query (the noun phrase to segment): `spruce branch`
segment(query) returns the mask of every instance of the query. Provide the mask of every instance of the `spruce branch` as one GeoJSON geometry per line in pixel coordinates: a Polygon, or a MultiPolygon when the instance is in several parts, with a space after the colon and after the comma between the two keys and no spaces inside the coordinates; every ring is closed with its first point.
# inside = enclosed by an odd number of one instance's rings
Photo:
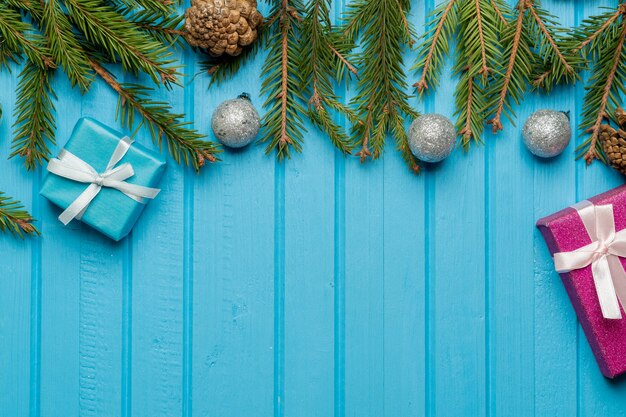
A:
{"type": "Polygon", "coordinates": [[[132,126],[135,113],[139,114],[152,133],[156,143],[160,145],[163,137],[167,142],[169,150],[175,160],[199,168],[205,160],[213,161],[218,151],[214,144],[200,140],[203,136],[182,122],[182,115],[172,113],[169,104],[152,100],[148,96],[152,90],[143,86],[118,83],[113,75],[104,69],[103,64],[120,63],[123,70],[134,75],[147,74],[157,85],[177,83],[178,71],[171,50],[180,43],[182,17],[176,13],[173,0],[57,0],[41,1],[0,0],[0,64],[27,58],[20,76],[16,109],[15,134],[11,156],[22,155],[29,170],[46,161],[49,156],[49,143],[54,143],[55,120],[53,103],[56,97],[50,83],[54,68],[60,67],[74,86],[84,93],[88,91],[96,74],[111,85],[120,96],[119,114],[124,125],[132,126]]]}
{"type": "Polygon", "coordinates": [[[565,38],[563,29],[557,26],[554,17],[541,8],[538,0],[520,0],[516,7],[515,25],[509,25],[505,27],[503,35],[505,69],[502,76],[493,83],[491,93],[493,98],[490,104],[492,117],[488,122],[492,127],[494,134],[503,129],[502,120],[503,114],[510,119],[514,118],[513,104],[519,104],[527,90],[528,85],[550,91],[555,85],[575,83],[579,78],[578,74],[584,65],[584,61],[572,53],[565,38]]]}
{"type": "Polygon", "coordinates": [[[171,56],[171,52],[166,45],[156,42],[136,27],[128,24],[127,20],[112,7],[99,0],[64,0],[70,20],[84,35],[88,41],[105,51],[112,62],[121,62],[123,69],[136,75],[140,72],[144,72],[152,78],[155,83],[161,82],[166,85],[177,82],[177,69],[171,65],[175,62],[171,56]]]}
{"type": "Polygon", "coordinates": [[[595,159],[599,159],[606,163],[605,155],[599,140],[604,119],[614,119],[614,111],[620,105],[619,101],[622,93],[626,90],[625,80],[626,72],[626,54],[625,50],[626,28],[626,4],[622,4],[614,10],[586,19],[570,38],[570,42],[576,45],[574,49],[580,52],[584,57],[591,56],[592,62],[592,74],[589,80],[584,99],[582,119],[580,128],[590,135],[577,149],[579,157],[583,157],[588,165],[595,159]]]}
{"type": "Polygon", "coordinates": [[[350,153],[351,143],[349,136],[333,119],[331,112],[337,112],[350,120],[356,120],[356,115],[351,109],[339,102],[339,98],[333,92],[333,82],[337,73],[356,73],[356,69],[350,64],[345,56],[352,47],[341,40],[341,34],[333,30],[330,18],[330,0],[311,0],[307,9],[302,25],[301,49],[298,56],[303,57],[299,63],[302,81],[301,90],[309,97],[307,115],[313,124],[329,136],[333,144],[344,154],[350,153]]]}
{"type": "Polygon", "coordinates": [[[498,0],[490,0],[490,4],[491,6],[494,10],[500,22],[500,23],[503,27],[507,26],[509,22],[508,22],[503,13],[501,5],[498,4],[498,0]]]}
{"type": "Polygon", "coordinates": [[[382,155],[387,134],[393,136],[402,155],[412,171],[416,173],[420,170],[419,163],[410,151],[404,121],[408,118],[416,118],[418,113],[408,104],[407,84],[405,75],[402,69],[403,63],[402,52],[409,42],[404,24],[404,15],[410,11],[410,2],[405,0],[354,0],[348,7],[345,35],[352,41],[360,36],[363,50],[355,60],[355,65],[359,72],[357,83],[357,93],[352,102],[359,120],[352,127],[352,137],[355,147],[361,148],[356,154],[363,162],[371,157],[375,159],[382,155]]]}
{"type": "Polygon", "coordinates": [[[34,27],[30,24],[23,21],[21,15],[16,11],[10,8],[5,4],[0,3],[0,41],[5,49],[16,55],[24,54],[31,62],[44,68],[55,68],[56,65],[50,56],[45,44],[44,38],[38,34],[34,27]]]}
{"type": "Polygon", "coordinates": [[[72,86],[78,85],[79,89],[84,93],[88,90],[93,78],[87,59],[82,50],[69,21],[62,9],[58,0],[48,0],[44,6],[44,12],[42,20],[44,32],[49,43],[50,52],[55,61],[62,66],[70,81],[72,86]]]}
{"type": "Polygon", "coordinates": [[[205,136],[190,128],[191,123],[182,121],[183,115],[172,113],[170,104],[154,101],[149,98],[151,89],[135,84],[122,84],[117,81],[114,76],[94,60],[90,60],[90,64],[99,77],[103,79],[119,95],[118,110],[118,116],[121,120],[122,125],[130,129],[134,126],[135,113],[141,116],[142,120],[141,124],[145,124],[150,131],[155,144],[162,148],[163,138],[166,142],[168,150],[173,159],[178,163],[182,162],[198,171],[204,166],[206,161],[213,162],[217,161],[216,155],[221,151],[214,143],[202,140],[205,136]]]}
{"type": "Polygon", "coordinates": [[[420,94],[431,85],[437,86],[440,73],[445,58],[448,54],[453,35],[459,23],[458,10],[456,0],[450,0],[446,3],[443,3],[438,6],[433,15],[433,19],[436,23],[435,26],[426,31],[423,36],[423,41],[419,50],[418,58],[414,69],[421,69],[421,75],[419,80],[413,85],[420,94]]]}
{"type": "Polygon", "coordinates": [[[39,165],[48,160],[50,151],[47,143],[55,143],[54,135],[55,127],[54,107],[53,100],[57,99],[50,83],[50,70],[28,60],[19,76],[15,114],[16,120],[14,124],[15,134],[10,157],[19,156],[24,158],[25,165],[28,170],[33,170],[39,165]]]}
{"type": "Polygon", "coordinates": [[[36,227],[32,224],[34,220],[30,214],[26,211],[20,201],[18,201],[0,191],[0,232],[6,233],[7,231],[16,236],[23,238],[24,235],[40,235],[40,233],[36,227]]]}
{"type": "Polygon", "coordinates": [[[503,129],[502,120],[503,112],[512,107],[509,102],[510,98],[518,104],[525,91],[524,85],[529,78],[533,67],[535,58],[530,49],[529,40],[523,31],[524,17],[526,9],[526,0],[521,0],[517,6],[517,16],[515,26],[505,32],[504,39],[507,44],[504,55],[507,63],[506,71],[502,77],[498,80],[494,90],[497,99],[493,116],[487,123],[492,125],[493,134],[503,129]]]}
{"type": "Polygon", "coordinates": [[[171,15],[165,14],[160,10],[147,8],[143,10],[137,10],[133,5],[119,5],[115,10],[139,29],[156,42],[165,45],[170,45],[174,47],[181,47],[184,43],[185,30],[183,29],[184,15],[172,14],[171,15]]]}
{"type": "Polygon", "coordinates": [[[456,129],[466,150],[472,141],[480,143],[484,127],[484,121],[489,100],[489,88],[496,75],[495,65],[501,61],[500,36],[505,27],[500,17],[502,13],[501,9],[509,11],[500,0],[452,0],[438,6],[431,17],[434,26],[425,33],[419,46],[420,54],[414,69],[421,70],[421,79],[414,85],[419,93],[433,85],[436,87],[443,67],[443,63],[449,52],[449,45],[456,41],[457,45],[453,73],[459,77],[455,92],[455,103],[456,129]]]}
{"type": "Polygon", "coordinates": [[[273,0],[273,7],[268,20],[269,40],[270,48],[263,67],[263,79],[261,93],[267,96],[264,107],[268,110],[262,120],[265,134],[261,141],[267,143],[266,150],[268,154],[276,150],[278,159],[289,158],[292,147],[297,152],[301,152],[304,128],[302,116],[305,111],[303,106],[304,98],[300,89],[302,79],[297,63],[301,60],[298,39],[300,32],[304,7],[300,0],[273,0]]]}

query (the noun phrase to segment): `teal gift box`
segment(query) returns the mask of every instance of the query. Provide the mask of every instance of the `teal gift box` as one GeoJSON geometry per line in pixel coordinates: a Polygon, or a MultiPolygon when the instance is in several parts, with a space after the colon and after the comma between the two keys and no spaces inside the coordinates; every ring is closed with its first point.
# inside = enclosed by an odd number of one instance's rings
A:
{"type": "Polygon", "coordinates": [[[132,229],[143,210],[148,200],[137,197],[143,189],[152,192],[152,199],[158,192],[157,186],[164,172],[166,164],[160,155],[128,140],[124,135],[90,118],[82,118],[77,123],[70,138],[58,158],[51,160],[48,166],[49,172],[39,193],[53,203],[66,211],[58,218],[65,223],[71,221],[62,219],[66,212],[72,210],[77,200],[93,198],[76,218],[114,240],[118,241],[124,238],[132,229]],[[70,162],[75,164],[69,168],[69,178],[54,173],[68,169],[62,165],[70,162]],[[123,148],[119,162],[113,163],[112,156],[123,148]],[[139,189],[139,194],[132,192],[139,189]]]}

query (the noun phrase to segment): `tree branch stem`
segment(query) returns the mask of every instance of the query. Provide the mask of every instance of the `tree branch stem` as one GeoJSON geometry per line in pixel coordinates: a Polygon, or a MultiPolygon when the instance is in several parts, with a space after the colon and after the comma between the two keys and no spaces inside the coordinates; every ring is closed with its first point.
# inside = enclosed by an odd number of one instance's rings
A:
{"type": "Polygon", "coordinates": [[[504,83],[501,91],[500,92],[498,103],[494,117],[494,118],[487,122],[492,125],[492,129],[494,134],[503,129],[501,119],[505,101],[507,95],[512,74],[515,64],[519,47],[523,25],[523,20],[526,7],[526,0],[520,0],[518,7],[518,16],[517,16],[515,33],[510,57],[506,72],[504,76],[504,83]]]}
{"type": "Polygon", "coordinates": [[[585,153],[584,158],[587,164],[590,164],[593,160],[597,158],[596,146],[602,122],[607,115],[606,109],[611,92],[612,85],[619,65],[625,38],[626,38],[626,23],[622,23],[622,27],[620,37],[614,53],[612,66],[606,82],[595,122],[593,126],[588,130],[591,134],[589,150],[585,153]]]}
{"type": "Polygon", "coordinates": [[[430,68],[435,48],[444,25],[447,17],[451,10],[456,0],[450,0],[443,13],[434,33],[431,45],[425,61],[420,79],[418,82],[413,85],[418,89],[418,93],[422,93],[424,89],[428,89],[428,86],[426,80],[427,75],[430,68]]]}

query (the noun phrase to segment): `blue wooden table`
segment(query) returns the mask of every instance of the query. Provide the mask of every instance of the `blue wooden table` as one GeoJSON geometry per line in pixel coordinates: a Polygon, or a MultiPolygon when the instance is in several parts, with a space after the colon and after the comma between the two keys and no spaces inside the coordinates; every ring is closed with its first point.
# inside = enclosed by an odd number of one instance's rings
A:
{"type": "MultiPolygon", "coordinates": [[[[579,122],[584,90],[580,84],[545,97],[529,93],[518,113],[518,128],[508,124],[500,135],[485,134],[486,146],[455,154],[417,177],[410,175],[391,142],[383,159],[363,166],[338,154],[324,136],[312,130],[306,137],[304,153],[281,165],[257,147],[223,154],[223,162],[196,174],[170,163],[159,198],[149,206],[129,237],[117,245],[77,222],[66,228],[55,219],[59,211],[38,196],[43,172],[27,173],[18,159],[0,159],[0,190],[21,198],[37,218],[44,237],[21,241],[0,235],[0,417],[144,416],[149,417],[254,417],[565,416],[626,416],[626,381],[610,382],[602,378],[535,223],[538,218],[622,183],[622,178],[597,163],[588,169],[573,158],[574,143],[556,160],[540,161],[526,151],[520,139],[520,125],[531,112],[544,107],[571,111],[573,125],[579,122]]],[[[253,61],[233,80],[209,91],[207,77],[192,78],[199,65],[190,51],[181,54],[188,75],[186,88],[154,95],[169,100],[202,131],[209,132],[211,112],[218,103],[247,90],[260,105],[258,76],[263,59],[253,61]]],[[[62,146],[80,116],[92,116],[115,127],[115,96],[100,82],[83,98],[59,75],[54,83],[59,97],[57,108],[58,138],[62,146]]],[[[0,75],[0,99],[6,114],[0,129],[0,154],[9,155],[16,78],[4,71],[0,75]]],[[[568,26],[597,11],[600,2],[551,0],[545,5],[568,26]]],[[[447,75],[438,93],[415,105],[422,111],[453,115],[453,82],[447,75]]],[[[415,2],[411,19],[420,30],[434,1],[415,2]]],[[[149,145],[149,137],[143,133],[137,140],[149,145]]]]}

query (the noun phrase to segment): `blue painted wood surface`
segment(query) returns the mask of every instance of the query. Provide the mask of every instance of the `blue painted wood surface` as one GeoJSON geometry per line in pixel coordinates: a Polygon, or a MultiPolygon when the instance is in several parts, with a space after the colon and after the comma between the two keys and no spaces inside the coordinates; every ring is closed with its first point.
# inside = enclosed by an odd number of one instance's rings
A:
{"type": "MultiPolygon", "coordinates": [[[[626,381],[610,382],[602,377],[534,223],[538,218],[622,183],[622,178],[597,163],[588,168],[573,159],[574,143],[558,158],[545,162],[532,157],[521,144],[519,124],[533,111],[545,107],[571,111],[573,125],[579,121],[584,90],[579,86],[561,89],[547,97],[529,93],[518,113],[518,127],[510,125],[498,137],[485,133],[485,145],[465,154],[458,149],[448,160],[415,177],[410,175],[391,143],[383,159],[363,166],[338,154],[324,136],[311,128],[302,153],[283,165],[264,155],[261,146],[223,154],[223,162],[197,175],[170,162],[159,199],[150,204],[129,238],[117,245],[77,222],[65,228],[55,219],[59,211],[38,196],[42,172],[26,173],[18,160],[0,159],[0,189],[23,200],[38,219],[44,237],[21,241],[0,235],[0,417],[144,416],[167,417],[333,416],[337,417],[470,416],[626,416],[626,381]]],[[[207,77],[192,77],[198,69],[195,55],[190,50],[178,55],[187,66],[186,88],[154,94],[167,99],[202,131],[209,132],[211,112],[219,102],[247,90],[258,105],[260,56],[231,81],[209,91],[207,77]]],[[[98,84],[83,98],[60,76],[56,77],[58,136],[61,146],[79,116],[91,116],[115,126],[115,97],[106,85],[98,84]]],[[[6,116],[0,127],[0,154],[9,155],[16,77],[0,72],[0,99],[6,116]]],[[[544,4],[567,25],[579,23],[597,10],[604,0],[569,2],[550,0],[544,4]]],[[[419,110],[452,115],[454,81],[446,76],[438,93],[415,105],[419,110]]],[[[411,18],[420,31],[434,1],[414,2],[411,18]]],[[[333,11],[338,18],[346,3],[336,0],[333,11]]],[[[137,139],[149,145],[146,134],[137,139]]]]}

